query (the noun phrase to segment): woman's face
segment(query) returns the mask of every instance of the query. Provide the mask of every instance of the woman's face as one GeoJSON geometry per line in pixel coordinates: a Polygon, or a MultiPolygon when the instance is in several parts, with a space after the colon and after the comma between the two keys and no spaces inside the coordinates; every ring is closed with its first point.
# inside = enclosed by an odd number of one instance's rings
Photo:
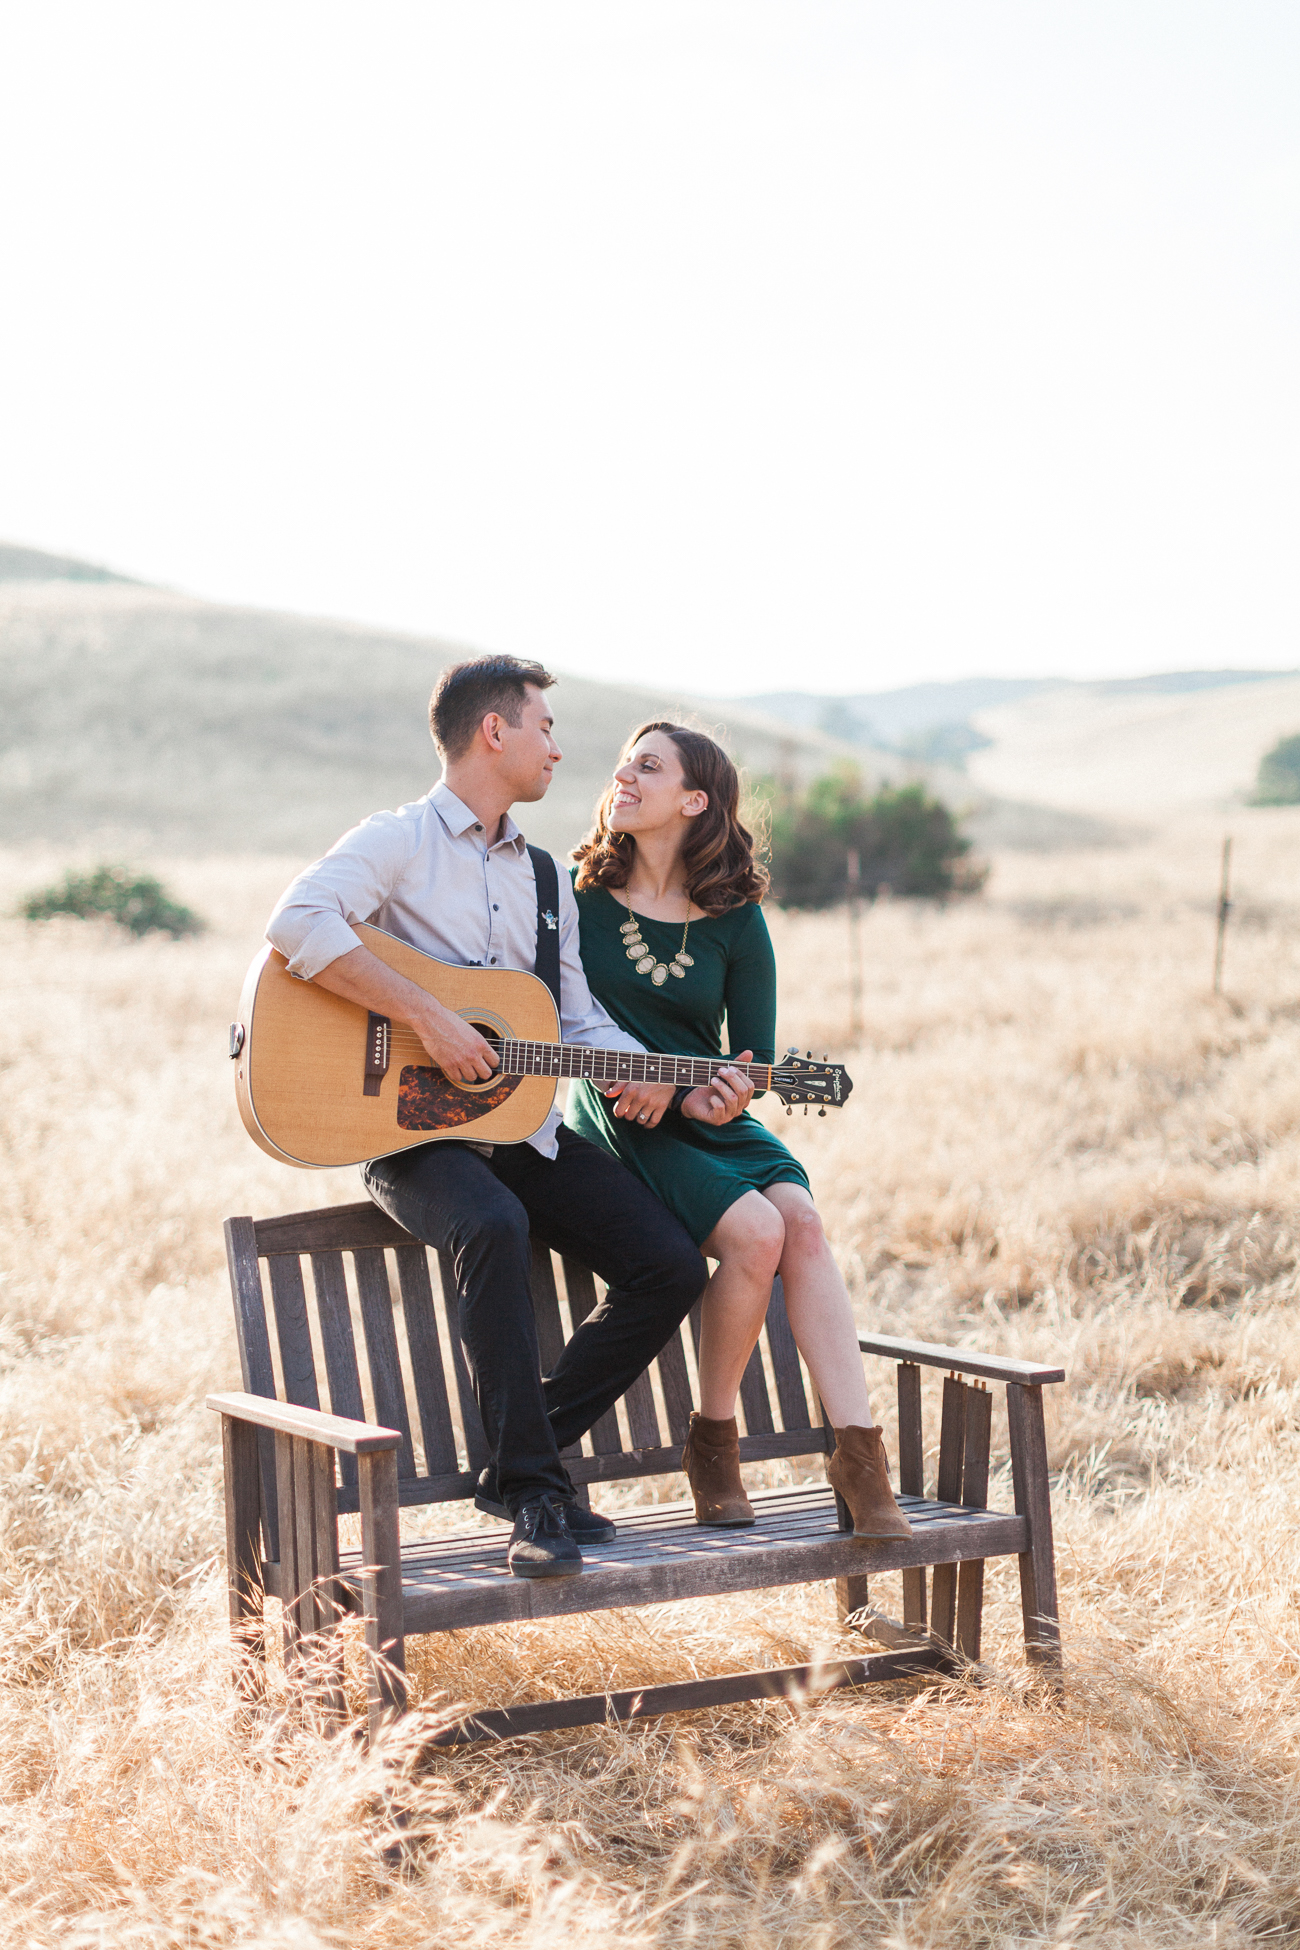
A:
{"type": "Polygon", "coordinates": [[[652,731],[641,738],[614,774],[614,786],[607,818],[608,827],[615,832],[646,834],[677,828],[684,837],[687,821],[705,811],[708,803],[707,793],[687,788],[679,751],[670,735],[652,731]]]}

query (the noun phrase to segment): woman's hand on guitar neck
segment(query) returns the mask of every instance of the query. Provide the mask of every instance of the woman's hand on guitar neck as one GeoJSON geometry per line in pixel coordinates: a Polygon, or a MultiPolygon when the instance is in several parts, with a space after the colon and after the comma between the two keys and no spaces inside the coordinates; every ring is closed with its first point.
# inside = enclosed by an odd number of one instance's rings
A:
{"type": "Polygon", "coordinates": [[[467,1022],[444,1007],[416,983],[392,969],[362,945],[333,961],[312,979],[319,986],[375,1012],[411,1025],[431,1059],[451,1079],[462,1082],[487,1081],[498,1067],[498,1058],[490,1043],[467,1022]]]}
{"type": "MultiPolygon", "coordinates": [[[[684,1117],[716,1126],[732,1121],[746,1110],[753,1096],[755,1087],[752,1079],[738,1069],[728,1068],[717,1073],[708,1085],[697,1087],[682,1102],[681,1113],[684,1117]]],[[[736,1063],[748,1063],[753,1057],[753,1050],[745,1050],[736,1057],[736,1063]]]]}
{"type": "Polygon", "coordinates": [[[617,1119],[633,1121],[645,1128],[654,1128],[659,1124],[675,1093],[673,1085],[637,1081],[615,1084],[601,1094],[616,1100],[612,1115],[617,1119]]]}

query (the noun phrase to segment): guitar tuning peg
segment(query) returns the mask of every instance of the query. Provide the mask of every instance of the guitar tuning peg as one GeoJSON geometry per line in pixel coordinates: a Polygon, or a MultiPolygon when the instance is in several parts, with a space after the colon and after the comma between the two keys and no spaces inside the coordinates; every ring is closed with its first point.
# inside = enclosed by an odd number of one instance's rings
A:
{"type": "Polygon", "coordinates": [[[808,1106],[805,1102],[804,1109],[804,1114],[806,1118],[808,1114],[808,1106]]]}
{"type": "Polygon", "coordinates": [[[797,1056],[797,1046],[788,1046],[786,1053],[787,1056],[797,1056]]]}
{"type": "Polygon", "coordinates": [[[819,1117],[824,1117],[828,1114],[824,1105],[818,1111],[819,1117]]]}
{"type": "Polygon", "coordinates": [[[786,1109],[786,1113],[788,1117],[793,1115],[793,1111],[791,1106],[787,1104],[786,1109]]]}

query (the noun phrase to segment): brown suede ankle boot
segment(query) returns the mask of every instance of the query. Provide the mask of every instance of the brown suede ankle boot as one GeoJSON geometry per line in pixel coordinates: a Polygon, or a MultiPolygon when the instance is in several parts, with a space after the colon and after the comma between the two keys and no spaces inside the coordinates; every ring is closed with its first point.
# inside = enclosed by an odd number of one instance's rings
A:
{"type": "Polygon", "coordinates": [[[881,1428],[850,1426],[836,1432],[836,1448],[827,1468],[831,1485],[848,1506],[853,1518],[855,1536],[878,1539],[910,1537],[912,1528],[896,1502],[891,1487],[881,1428]]]}
{"type": "Polygon", "coordinates": [[[694,1498],[696,1522],[711,1527],[739,1527],[754,1524],[755,1518],[739,1474],[739,1440],[736,1419],[713,1420],[692,1411],[682,1462],[694,1498]]]}

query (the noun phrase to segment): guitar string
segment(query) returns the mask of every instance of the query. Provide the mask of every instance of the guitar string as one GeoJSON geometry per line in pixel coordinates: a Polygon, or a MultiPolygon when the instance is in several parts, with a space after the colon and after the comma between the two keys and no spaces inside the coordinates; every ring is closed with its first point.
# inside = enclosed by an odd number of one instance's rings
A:
{"type": "MultiPolygon", "coordinates": [[[[706,1084],[723,1068],[737,1068],[762,1088],[773,1088],[777,1078],[796,1082],[797,1075],[778,1064],[733,1064],[728,1058],[708,1059],[657,1053],[637,1053],[595,1049],[586,1046],[508,1038],[496,1044],[501,1060],[500,1075],[540,1075],[587,1078],[597,1082],[638,1081],[706,1084]]],[[[427,1052],[412,1032],[401,1033],[395,1025],[390,1038],[390,1051],[398,1060],[406,1053],[427,1061],[427,1052]]]]}
{"type": "MultiPolygon", "coordinates": [[[[694,1086],[706,1084],[723,1068],[734,1067],[751,1078],[761,1088],[776,1089],[778,1080],[812,1087],[812,1078],[779,1064],[732,1064],[729,1058],[710,1059],[655,1053],[623,1052],[535,1040],[502,1038],[500,1076],[529,1075],[588,1078],[595,1082],[639,1081],[685,1083],[694,1086]],[[671,1065],[669,1075],[662,1074],[671,1065]]],[[[427,1053],[413,1032],[393,1024],[390,1041],[395,1055],[401,1043],[413,1054],[427,1058],[427,1053]]]]}

